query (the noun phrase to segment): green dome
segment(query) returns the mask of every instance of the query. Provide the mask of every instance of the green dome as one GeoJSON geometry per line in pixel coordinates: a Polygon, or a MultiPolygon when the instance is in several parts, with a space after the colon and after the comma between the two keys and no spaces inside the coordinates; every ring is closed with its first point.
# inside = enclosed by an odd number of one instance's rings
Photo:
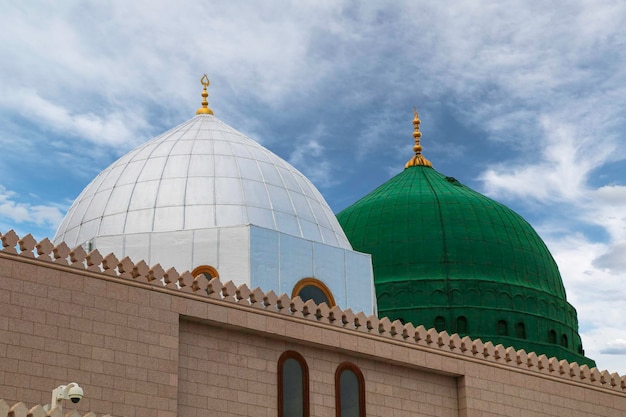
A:
{"type": "Polygon", "coordinates": [[[534,230],[522,217],[503,205],[426,166],[412,166],[338,214],[338,219],[354,249],[372,255],[379,315],[414,323],[492,342],[593,366],[594,362],[584,356],[579,334],[576,310],[568,303],[558,268],[545,244],[534,230]]]}

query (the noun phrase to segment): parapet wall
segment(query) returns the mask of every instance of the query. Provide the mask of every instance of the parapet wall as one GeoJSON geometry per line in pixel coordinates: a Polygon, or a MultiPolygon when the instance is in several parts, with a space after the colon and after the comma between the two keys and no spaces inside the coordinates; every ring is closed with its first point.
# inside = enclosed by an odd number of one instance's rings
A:
{"type": "MultiPolygon", "coordinates": [[[[102,256],[97,250],[87,253],[81,246],[71,249],[63,242],[55,246],[46,238],[38,242],[29,234],[21,238],[12,230],[0,236],[1,247],[0,254],[9,257],[31,258],[39,262],[56,264],[63,268],[73,268],[107,275],[148,285],[167,288],[182,295],[189,294],[206,298],[208,302],[215,301],[233,303],[241,307],[262,310],[271,314],[284,315],[367,334],[429,349],[507,366],[511,370],[516,369],[533,372],[588,385],[604,390],[626,394],[626,376],[557,359],[498,345],[445,332],[437,332],[434,328],[428,329],[421,325],[416,327],[410,323],[404,324],[397,320],[393,322],[386,318],[379,319],[376,315],[367,316],[361,312],[355,313],[349,309],[343,310],[336,306],[331,308],[324,303],[317,305],[311,300],[304,302],[298,297],[292,299],[285,294],[277,295],[272,291],[264,292],[258,288],[250,289],[245,285],[236,286],[231,282],[222,283],[218,278],[208,280],[202,275],[195,277],[188,271],[180,273],[173,268],[165,269],[159,264],[150,267],[144,261],[134,262],[127,257],[120,260],[113,254],[102,256]]],[[[4,416],[2,406],[0,402],[0,417],[4,416]]]]}

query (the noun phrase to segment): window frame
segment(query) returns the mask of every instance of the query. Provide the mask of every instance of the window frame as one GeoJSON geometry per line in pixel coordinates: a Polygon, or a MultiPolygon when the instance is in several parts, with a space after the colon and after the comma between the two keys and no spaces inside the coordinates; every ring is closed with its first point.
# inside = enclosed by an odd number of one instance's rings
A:
{"type": "Polygon", "coordinates": [[[335,374],[335,403],[336,417],[341,417],[341,386],[340,382],[341,374],[345,371],[350,371],[354,373],[358,381],[359,411],[359,417],[366,417],[365,385],[365,380],[362,371],[355,364],[346,361],[337,366],[335,374]]]}
{"type": "Polygon", "coordinates": [[[192,270],[191,274],[192,274],[194,278],[197,277],[202,274],[207,274],[212,278],[219,278],[219,274],[218,270],[214,267],[209,265],[201,265],[197,267],[192,270]]]}
{"type": "Polygon", "coordinates": [[[337,305],[333,295],[329,288],[320,280],[312,277],[307,277],[301,279],[294,285],[291,296],[292,299],[299,295],[304,288],[308,286],[312,286],[318,288],[324,295],[328,301],[328,307],[331,308],[337,305]]]}
{"type": "Polygon", "coordinates": [[[282,353],[277,362],[277,375],[278,383],[277,385],[278,417],[291,417],[289,416],[285,416],[284,411],[284,399],[283,384],[284,364],[289,359],[293,359],[297,361],[300,366],[302,373],[302,387],[303,417],[310,417],[309,388],[309,372],[307,363],[303,356],[299,353],[293,350],[289,350],[282,353]]]}

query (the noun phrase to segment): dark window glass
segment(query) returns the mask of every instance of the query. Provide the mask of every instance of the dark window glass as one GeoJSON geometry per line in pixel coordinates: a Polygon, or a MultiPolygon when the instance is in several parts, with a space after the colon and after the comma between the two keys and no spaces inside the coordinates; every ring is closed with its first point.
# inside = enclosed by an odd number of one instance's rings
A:
{"type": "Polygon", "coordinates": [[[328,299],[324,293],[321,289],[315,286],[311,285],[307,285],[300,290],[298,294],[302,300],[306,302],[311,299],[317,304],[324,302],[328,305],[331,305],[328,299]]]}
{"type": "Polygon", "coordinates": [[[279,417],[309,417],[308,391],[308,369],[305,360],[301,355],[294,351],[288,351],[282,354],[278,363],[278,403],[279,417]]]}
{"type": "Polygon", "coordinates": [[[568,348],[568,340],[567,335],[563,334],[561,337],[561,345],[564,347],[568,348]]]}
{"type": "Polygon", "coordinates": [[[283,393],[283,410],[285,416],[303,416],[303,400],[302,396],[303,388],[303,375],[301,366],[294,358],[288,358],[283,365],[283,383],[282,387],[283,393]]]}
{"type": "Polygon", "coordinates": [[[337,369],[335,377],[336,391],[336,417],[365,417],[365,400],[364,379],[362,374],[356,366],[350,363],[343,363],[337,369]]]}
{"type": "Polygon", "coordinates": [[[339,414],[343,417],[359,417],[359,384],[356,375],[350,370],[344,370],[340,376],[340,403],[341,409],[339,414]]]}
{"type": "Polygon", "coordinates": [[[459,316],[457,319],[457,333],[466,333],[468,332],[467,327],[467,321],[466,317],[463,316],[459,316]]]}
{"type": "Polygon", "coordinates": [[[548,334],[548,342],[551,343],[555,344],[557,342],[557,338],[556,333],[554,330],[550,330],[548,334]]]}
{"type": "Polygon", "coordinates": [[[499,320],[498,323],[497,330],[497,334],[501,336],[508,336],[508,329],[507,322],[504,320],[499,320]]]}
{"type": "Polygon", "coordinates": [[[445,318],[441,316],[437,316],[435,319],[434,326],[437,331],[440,332],[444,330],[445,330],[446,324],[445,318]]]}
{"type": "Polygon", "coordinates": [[[526,334],[525,327],[524,323],[520,322],[518,323],[517,324],[515,329],[516,333],[516,337],[519,338],[525,339],[526,338],[526,334]]]}

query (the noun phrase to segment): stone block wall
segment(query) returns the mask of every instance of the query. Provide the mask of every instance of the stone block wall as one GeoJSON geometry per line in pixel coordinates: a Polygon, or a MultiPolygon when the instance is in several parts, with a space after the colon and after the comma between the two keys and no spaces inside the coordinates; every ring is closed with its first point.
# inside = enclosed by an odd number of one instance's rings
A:
{"type": "Polygon", "coordinates": [[[339,364],[347,361],[356,365],[363,372],[365,381],[367,415],[376,416],[415,415],[436,415],[442,417],[458,416],[458,405],[456,378],[429,373],[418,369],[410,369],[346,352],[330,350],[303,342],[288,341],[218,327],[205,323],[183,320],[181,324],[180,349],[179,416],[196,417],[208,415],[272,417],[277,415],[277,364],[280,356],[284,351],[295,350],[305,358],[309,371],[311,416],[332,416],[335,412],[335,372],[339,364]]]}
{"type": "Polygon", "coordinates": [[[372,416],[577,416],[626,416],[626,377],[588,367],[459,336],[328,306],[233,284],[164,268],[93,252],[87,254],[80,248],[70,249],[64,244],[53,246],[47,239],[37,242],[29,235],[21,238],[11,231],[0,236],[0,397],[9,403],[46,404],[54,387],[74,381],[85,389],[85,398],[76,407],[80,414],[91,410],[99,415],[181,417],[206,415],[235,416],[276,416],[277,403],[277,361],[282,352],[295,349],[306,359],[310,372],[312,417],[334,414],[334,373],[338,364],[349,360],[361,369],[365,378],[367,415],[372,416]]]}

